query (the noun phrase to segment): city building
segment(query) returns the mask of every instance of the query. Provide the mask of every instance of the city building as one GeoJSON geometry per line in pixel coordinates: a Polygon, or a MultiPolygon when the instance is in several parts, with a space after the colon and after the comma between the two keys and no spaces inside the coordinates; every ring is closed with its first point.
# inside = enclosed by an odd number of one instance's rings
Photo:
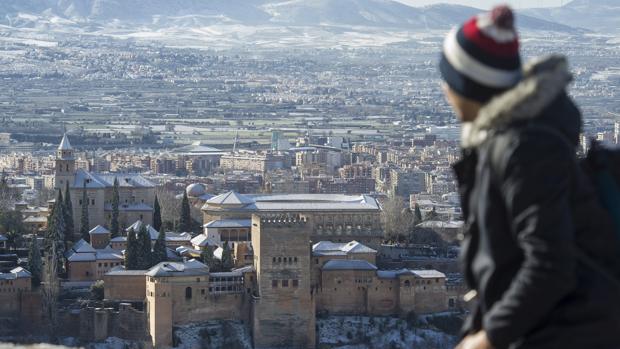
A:
{"type": "Polygon", "coordinates": [[[355,240],[371,246],[379,246],[383,239],[383,231],[380,221],[380,206],[376,199],[368,195],[316,194],[241,194],[231,191],[207,200],[202,208],[204,222],[233,219],[250,219],[253,214],[299,214],[304,217],[308,218],[312,241],[331,240],[337,242],[346,242],[355,240]]]}
{"type": "Polygon", "coordinates": [[[123,264],[123,257],[121,251],[110,248],[96,249],[90,244],[84,240],[78,240],[65,255],[67,262],[67,279],[70,281],[94,281],[103,279],[104,275],[112,269],[123,264]]]}
{"type": "Polygon", "coordinates": [[[148,223],[152,223],[153,207],[155,192],[155,185],[139,174],[119,173],[104,174],[87,171],[83,169],[76,169],[76,162],[73,149],[66,134],[65,134],[57,150],[55,173],[55,188],[63,190],[69,182],[74,221],[76,231],[81,230],[82,205],[88,205],[89,230],[97,225],[108,226],[111,219],[113,190],[115,179],[119,184],[119,223],[122,228],[137,220],[142,220],[148,223]],[[83,202],[83,193],[86,193],[86,202],[83,202]]]}

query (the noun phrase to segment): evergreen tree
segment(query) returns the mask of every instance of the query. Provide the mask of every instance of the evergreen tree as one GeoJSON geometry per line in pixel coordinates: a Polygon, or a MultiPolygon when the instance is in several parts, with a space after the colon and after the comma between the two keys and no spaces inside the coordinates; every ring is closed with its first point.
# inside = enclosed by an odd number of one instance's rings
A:
{"type": "Polygon", "coordinates": [[[213,249],[212,247],[207,245],[208,246],[203,247],[202,250],[201,254],[201,258],[204,264],[205,264],[209,267],[211,272],[215,272],[214,267],[214,260],[213,249]]]}
{"type": "Polygon", "coordinates": [[[179,226],[179,230],[182,232],[192,232],[192,221],[190,213],[190,206],[188,197],[186,191],[184,191],[181,206],[181,212],[179,226]]]}
{"type": "Polygon", "coordinates": [[[151,239],[146,224],[142,224],[139,230],[138,237],[138,256],[137,260],[138,268],[142,270],[147,269],[151,267],[152,258],[151,239]]]}
{"type": "Polygon", "coordinates": [[[414,216],[415,224],[418,224],[422,222],[422,215],[419,204],[416,203],[414,207],[414,216]]]}
{"type": "Polygon", "coordinates": [[[81,214],[81,227],[80,232],[81,238],[90,243],[89,226],[90,226],[89,221],[89,214],[88,203],[89,205],[88,198],[86,188],[86,182],[84,182],[84,188],[82,197],[81,214]]]}
{"type": "Polygon", "coordinates": [[[162,226],[161,209],[157,195],[156,194],[154,203],[153,220],[153,228],[158,231],[162,230],[162,226]]]}
{"type": "Polygon", "coordinates": [[[38,287],[41,282],[43,268],[42,263],[42,259],[36,236],[33,235],[28,256],[28,270],[31,274],[31,281],[33,287],[38,287]]]}
{"type": "Polygon", "coordinates": [[[232,253],[232,251],[228,243],[228,241],[226,241],[223,246],[223,249],[221,262],[223,271],[228,272],[234,267],[234,263],[232,253]]]}
{"type": "Polygon", "coordinates": [[[74,235],[75,233],[73,215],[73,211],[69,187],[69,181],[67,181],[66,184],[64,200],[64,208],[66,229],[65,230],[65,241],[67,244],[74,241],[74,235]]]}
{"type": "Polygon", "coordinates": [[[115,177],[113,188],[112,203],[111,201],[112,211],[110,226],[111,238],[119,237],[120,228],[119,227],[119,185],[118,178],[115,177]]]}
{"type": "Polygon", "coordinates": [[[45,249],[47,253],[54,253],[55,257],[55,261],[59,275],[63,270],[64,262],[65,242],[64,233],[66,229],[65,220],[63,209],[64,208],[61,191],[59,190],[56,200],[51,213],[48,219],[48,228],[45,240],[45,249]]]}
{"type": "Polygon", "coordinates": [[[128,270],[135,270],[139,269],[138,266],[138,242],[136,238],[136,232],[131,228],[127,235],[127,246],[125,252],[125,268],[128,270]]]}
{"type": "Polygon", "coordinates": [[[154,245],[151,264],[154,265],[167,260],[167,255],[165,241],[165,234],[162,229],[162,231],[160,231],[157,239],[154,245]]]}
{"type": "Polygon", "coordinates": [[[425,219],[427,221],[431,221],[436,220],[439,218],[439,214],[437,213],[436,208],[434,205],[432,209],[426,216],[425,219]]]}

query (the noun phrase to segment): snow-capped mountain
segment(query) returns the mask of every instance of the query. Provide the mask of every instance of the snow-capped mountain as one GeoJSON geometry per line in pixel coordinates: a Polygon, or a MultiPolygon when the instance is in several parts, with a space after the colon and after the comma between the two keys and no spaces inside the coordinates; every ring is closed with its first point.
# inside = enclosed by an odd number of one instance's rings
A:
{"type": "Polygon", "coordinates": [[[585,28],[602,33],[611,33],[620,34],[620,0],[575,0],[561,7],[551,8],[529,9],[522,11],[526,15],[565,24],[574,27],[578,27],[585,28]]]}
{"type": "MultiPolygon", "coordinates": [[[[179,26],[201,26],[213,24],[232,23],[246,25],[323,26],[353,26],[416,29],[445,29],[454,26],[480,10],[471,7],[451,5],[438,5],[419,8],[409,6],[393,0],[148,0],[1,0],[0,5],[0,21],[4,24],[15,25],[14,19],[25,20],[23,14],[47,17],[53,16],[79,23],[114,23],[149,25],[154,27],[179,26]]],[[[567,32],[574,30],[569,26],[551,22],[522,15],[519,22],[523,29],[544,30],[567,32]]]]}

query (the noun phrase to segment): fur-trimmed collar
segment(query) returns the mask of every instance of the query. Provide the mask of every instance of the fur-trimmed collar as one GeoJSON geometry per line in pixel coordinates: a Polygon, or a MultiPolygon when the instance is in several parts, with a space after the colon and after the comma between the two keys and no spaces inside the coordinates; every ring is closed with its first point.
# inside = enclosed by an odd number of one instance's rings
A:
{"type": "Polygon", "coordinates": [[[463,148],[473,148],[483,143],[490,131],[499,127],[515,121],[532,119],[538,116],[566,87],[572,81],[572,76],[569,72],[566,57],[559,55],[552,55],[531,61],[524,67],[522,80],[513,88],[499,95],[482,107],[476,119],[472,122],[462,123],[461,144],[463,148]]]}

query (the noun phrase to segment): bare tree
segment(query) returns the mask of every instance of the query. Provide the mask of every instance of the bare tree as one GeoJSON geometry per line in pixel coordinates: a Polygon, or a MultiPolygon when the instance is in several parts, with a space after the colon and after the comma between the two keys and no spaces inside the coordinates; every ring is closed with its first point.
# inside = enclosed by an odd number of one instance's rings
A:
{"type": "Polygon", "coordinates": [[[180,217],[181,205],[181,201],[176,198],[173,192],[169,191],[162,187],[157,187],[156,192],[160,204],[161,212],[162,223],[168,222],[173,224],[173,226],[177,226],[180,217]]]}
{"type": "Polygon", "coordinates": [[[42,190],[38,190],[36,196],[34,200],[34,204],[37,206],[47,206],[48,199],[49,200],[54,199],[56,193],[53,189],[45,188],[40,189],[42,190]]]}
{"type": "Polygon", "coordinates": [[[8,182],[8,178],[4,172],[0,176],[0,211],[7,211],[13,209],[15,203],[19,198],[18,192],[14,188],[10,187],[8,182]]]}
{"type": "Polygon", "coordinates": [[[43,284],[41,288],[42,298],[42,304],[45,318],[50,336],[53,336],[58,328],[58,300],[60,289],[60,283],[57,272],[58,268],[58,262],[56,252],[56,243],[55,241],[51,243],[50,251],[46,254],[45,261],[45,265],[43,269],[43,284]]]}
{"type": "Polygon", "coordinates": [[[392,195],[385,200],[382,204],[381,218],[385,234],[387,239],[393,241],[403,241],[413,228],[414,224],[414,216],[411,211],[406,205],[403,198],[396,195],[392,195]]]}

